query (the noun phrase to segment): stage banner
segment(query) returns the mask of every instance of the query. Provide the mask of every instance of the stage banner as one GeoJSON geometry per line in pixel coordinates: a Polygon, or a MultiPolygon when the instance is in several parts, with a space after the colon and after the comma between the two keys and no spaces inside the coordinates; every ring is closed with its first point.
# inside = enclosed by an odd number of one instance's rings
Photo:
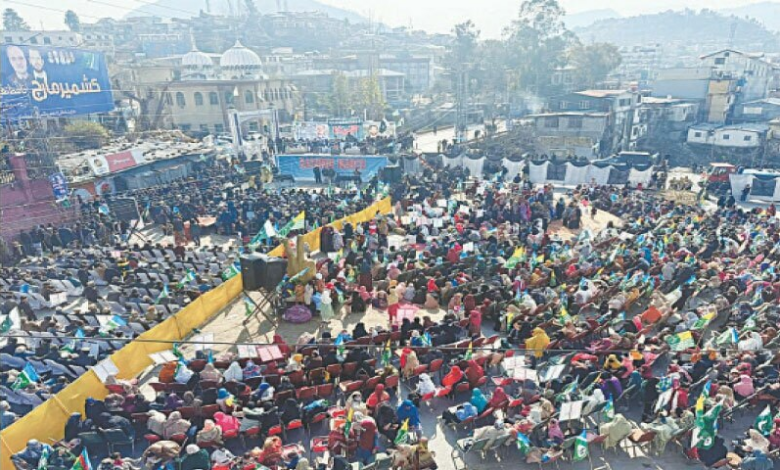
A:
{"type": "Polygon", "coordinates": [[[362,140],[364,136],[362,119],[331,119],[327,122],[330,128],[330,137],[334,139],[346,139],[349,135],[358,140],[362,140]]]}
{"type": "Polygon", "coordinates": [[[314,168],[318,166],[321,170],[330,169],[335,170],[337,175],[353,175],[356,169],[360,172],[362,182],[366,182],[388,164],[388,158],[384,156],[339,156],[317,155],[279,155],[278,160],[280,174],[290,174],[298,181],[315,181],[314,168]]]}
{"type": "Polygon", "coordinates": [[[2,85],[0,89],[0,103],[2,107],[2,122],[8,122],[35,117],[57,117],[106,112],[113,109],[113,99],[104,55],[99,52],[77,49],[56,47],[8,44],[0,46],[0,70],[2,70],[2,85]]]}
{"type": "Polygon", "coordinates": [[[297,140],[310,140],[325,139],[329,138],[330,132],[329,126],[327,123],[317,122],[308,122],[299,122],[294,124],[294,134],[297,140]]]}

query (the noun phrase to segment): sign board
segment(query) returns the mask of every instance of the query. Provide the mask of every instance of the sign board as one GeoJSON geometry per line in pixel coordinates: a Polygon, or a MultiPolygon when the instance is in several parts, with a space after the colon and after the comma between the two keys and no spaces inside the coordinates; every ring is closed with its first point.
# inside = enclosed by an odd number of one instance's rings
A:
{"type": "Polygon", "coordinates": [[[296,181],[315,181],[314,168],[335,170],[337,175],[353,175],[356,169],[360,172],[362,181],[367,181],[375,175],[388,164],[388,158],[384,156],[376,156],[372,155],[360,156],[301,155],[279,155],[278,160],[279,173],[292,175],[296,181]]]}
{"type": "Polygon", "coordinates": [[[350,135],[358,140],[362,140],[363,136],[363,121],[360,119],[332,119],[328,121],[331,139],[345,139],[350,135]]]}
{"type": "Polygon", "coordinates": [[[0,102],[2,106],[1,120],[6,122],[37,117],[49,118],[97,113],[110,111],[114,108],[113,101],[104,53],[80,49],[31,45],[7,44],[0,46],[0,69],[2,73],[0,92],[0,102]]]}
{"type": "Polygon", "coordinates": [[[125,220],[127,221],[140,219],[140,214],[136,199],[134,198],[112,198],[108,203],[110,213],[119,220],[125,220]]]}
{"type": "Polygon", "coordinates": [[[697,193],[690,191],[671,190],[661,191],[661,196],[666,200],[675,202],[676,204],[687,205],[695,205],[697,198],[697,193]]]}
{"type": "Polygon", "coordinates": [[[135,149],[117,153],[88,157],[88,162],[93,172],[97,176],[102,176],[147,163],[141,149],[135,149]]]}

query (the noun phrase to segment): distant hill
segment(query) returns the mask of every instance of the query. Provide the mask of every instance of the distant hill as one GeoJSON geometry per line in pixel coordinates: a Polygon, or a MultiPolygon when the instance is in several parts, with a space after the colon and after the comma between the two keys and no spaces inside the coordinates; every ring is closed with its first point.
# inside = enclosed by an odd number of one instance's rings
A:
{"type": "Polygon", "coordinates": [[[722,15],[710,10],[703,10],[699,12],[685,10],[683,11],[669,11],[653,14],[622,18],[600,20],[586,27],[574,28],[574,32],[584,41],[611,42],[619,46],[651,43],[726,43],[730,34],[732,24],[736,24],[736,34],[733,47],[745,47],[753,50],[778,51],[778,36],[754,20],[722,15]]]}
{"type": "Polygon", "coordinates": [[[768,29],[775,31],[780,31],[780,2],[765,1],[748,5],[725,9],[717,10],[722,13],[742,18],[747,17],[755,19],[765,26],[768,29]]]}
{"type": "Polygon", "coordinates": [[[596,10],[589,10],[578,13],[568,14],[565,16],[564,21],[568,29],[581,28],[589,26],[595,22],[601,20],[618,18],[622,17],[619,13],[612,9],[598,9],[596,10]]]}
{"type": "MultiPolygon", "coordinates": [[[[201,10],[206,11],[206,0],[158,0],[139,7],[128,13],[125,17],[150,16],[156,16],[164,18],[187,18],[198,15],[201,10]]],[[[365,17],[350,10],[340,8],[325,4],[315,0],[280,0],[279,3],[290,12],[305,12],[318,11],[340,20],[346,19],[353,23],[361,23],[367,21],[365,17]]],[[[212,14],[230,14],[230,3],[234,10],[244,11],[245,0],[209,0],[212,14]]],[[[255,0],[255,5],[261,14],[278,13],[277,0],[255,0]]]]}

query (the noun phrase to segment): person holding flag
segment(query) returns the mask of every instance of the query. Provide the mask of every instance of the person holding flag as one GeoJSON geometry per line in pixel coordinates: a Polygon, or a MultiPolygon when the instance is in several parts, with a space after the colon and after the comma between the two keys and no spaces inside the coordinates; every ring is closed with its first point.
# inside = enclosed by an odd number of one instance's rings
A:
{"type": "MultiPolygon", "coordinates": [[[[21,451],[11,456],[11,461],[17,468],[24,469],[48,469],[49,462],[53,453],[52,447],[35,439],[30,439],[27,443],[26,447],[21,451]]],[[[93,468],[90,466],[82,467],[84,470],[93,468]]],[[[79,468],[75,466],[71,468],[79,468]]]]}
{"type": "Polygon", "coordinates": [[[15,391],[19,390],[24,389],[31,385],[35,385],[40,382],[40,378],[34,367],[28,362],[24,367],[17,377],[15,381],[12,383],[10,388],[15,391]]]}

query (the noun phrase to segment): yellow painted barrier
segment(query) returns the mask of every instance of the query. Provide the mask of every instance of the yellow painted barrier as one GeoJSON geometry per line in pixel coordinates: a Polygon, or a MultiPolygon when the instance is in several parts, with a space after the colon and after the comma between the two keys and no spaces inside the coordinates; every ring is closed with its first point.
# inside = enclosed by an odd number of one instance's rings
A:
{"type": "MultiPolygon", "coordinates": [[[[236,276],[199,297],[175,314],[139,336],[143,341],[132,341],[111,355],[112,360],[119,370],[116,378],[127,379],[135,377],[152,364],[149,354],[171,349],[170,341],[181,341],[196,328],[205,323],[236,299],[243,291],[241,276],[236,276]],[[156,344],[148,340],[164,341],[156,344]]],[[[4,430],[0,431],[0,469],[13,468],[9,457],[24,448],[28,440],[35,439],[50,444],[63,438],[65,422],[73,412],[83,413],[86,398],[104,399],[108,392],[92,369],[88,371],[61,391],[4,430]]],[[[387,197],[361,211],[329,224],[339,229],[348,221],[353,224],[371,220],[377,213],[386,214],[392,211],[392,201],[387,197]]],[[[309,244],[312,251],[320,250],[319,228],[304,235],[303,241],[309,244]]],[[[268,253],[272,256],[284,256],[284,247],[280,244],[268,253]]]]}

